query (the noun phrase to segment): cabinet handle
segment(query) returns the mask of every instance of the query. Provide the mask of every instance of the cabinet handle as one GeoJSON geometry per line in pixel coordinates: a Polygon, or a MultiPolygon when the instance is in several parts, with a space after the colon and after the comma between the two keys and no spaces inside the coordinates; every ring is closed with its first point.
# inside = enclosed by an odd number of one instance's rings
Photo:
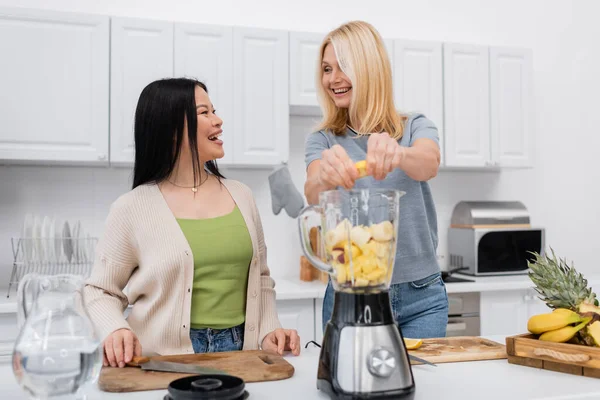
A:
{"type": "Polygon", "coordinates": [[[104,160],[106,159],[106,155],[105,154],[101,154],[99,155],[98,156],[98,160],[104,160]]]}

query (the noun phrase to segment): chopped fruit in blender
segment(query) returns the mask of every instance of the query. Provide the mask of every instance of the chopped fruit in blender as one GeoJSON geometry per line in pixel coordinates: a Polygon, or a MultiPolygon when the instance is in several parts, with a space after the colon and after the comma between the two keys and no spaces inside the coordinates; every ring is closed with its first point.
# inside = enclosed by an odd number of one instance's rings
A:
{"type": "Polygon", "coordinates": [[[325,237],[327,250],[337,273],[336,280],[341,285],[358,287],[377,286],[383,284],[389,279],[388,272],[392,270],[390,263],[393,259],[393,245],[395,238],[393,224],[388,221],[366,227],[361,225],[352,227],[347,219],[340,223],[333,229],[327,232],[325,237]],[[350,242],[346,239],[350,231],[350,242]]]}
{"type": "Polygon", "coordinates": [[[350,233],[351,241],[355,244],[360,248],[367,244],[371,238],[371,234],[369,230],[361,226],[353,226],[350,233]]]}
{"type": "Polygon", "coordinates": [[[374,240],[379,241],[387,241],[391,240],[394,236],[394,229],[392,223],[388,221],[385,221],[381,223],[371,226],[371,233],[374,240]]]}

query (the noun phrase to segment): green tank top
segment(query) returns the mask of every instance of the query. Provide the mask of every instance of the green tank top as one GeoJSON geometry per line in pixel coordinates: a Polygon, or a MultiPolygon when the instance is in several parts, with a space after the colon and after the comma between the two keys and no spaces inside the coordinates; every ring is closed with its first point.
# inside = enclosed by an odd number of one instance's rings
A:
{"type": "Polygon", "coordinates": [[[240,211],[236,205],[233,211],[227,215],[205,219],[177,219],[180,226],[191,248],[194,259],[194,273],[191,314],[191,327],[195,329],[211,328],[216,329],[224,329],[239,325],[245,321],[245,315],[248,275],[249,267],[253,253],[252,242],[246,224],[240,211]]]}

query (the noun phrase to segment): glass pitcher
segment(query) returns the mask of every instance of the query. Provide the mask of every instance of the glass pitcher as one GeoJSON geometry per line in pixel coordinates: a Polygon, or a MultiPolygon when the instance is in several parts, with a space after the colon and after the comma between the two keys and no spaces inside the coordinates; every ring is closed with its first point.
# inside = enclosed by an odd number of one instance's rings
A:
{"type": "Polygon", "coordinates": [[[396,255],[397,237],[399,214],[399,200],[406,192],[386,189],[353,189],[351,190],[333,190],[320,193],[318,205],[308,206],[301,211],[298,220],[303,252],[312,265],[330,274],[333,287],[336,291],[353,292],[375,292],[389,289],[396,255]],[[310,244],[309,231],[313,226],[318,226],[321,232],[318,247],[321,257],[317,256],[310,244]]]}
{"type": "Polygon", "coordinates": [[[20,331],[13,353],[13,372],[19,384],[33,399],[85,399],[82,389],[85,385],[96,381],[102,365],[102,347],[94,332],[91,322],[80,300],[83,283],[83,277],[69,274],[51,275],[28,274],[20,281],[18,289],[18,324],[20,331]]]}

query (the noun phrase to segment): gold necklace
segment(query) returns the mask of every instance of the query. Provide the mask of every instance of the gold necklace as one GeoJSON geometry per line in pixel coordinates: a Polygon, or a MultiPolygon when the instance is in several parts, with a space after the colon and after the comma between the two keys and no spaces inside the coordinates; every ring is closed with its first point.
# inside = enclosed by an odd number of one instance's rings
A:
{"type": "Polygon", "coordinates": [[[193,186],[189,187],[190,186],[185,186],[179,185],[175,183],[168,179],[167,180],[168,182],[177,187],[189,189],[194,193],[195,193],[199,190],[197,188],[204,183],[208,178],[208,174],[206,178],[204,181],[203,181],[198,185],[193,186]]]}

